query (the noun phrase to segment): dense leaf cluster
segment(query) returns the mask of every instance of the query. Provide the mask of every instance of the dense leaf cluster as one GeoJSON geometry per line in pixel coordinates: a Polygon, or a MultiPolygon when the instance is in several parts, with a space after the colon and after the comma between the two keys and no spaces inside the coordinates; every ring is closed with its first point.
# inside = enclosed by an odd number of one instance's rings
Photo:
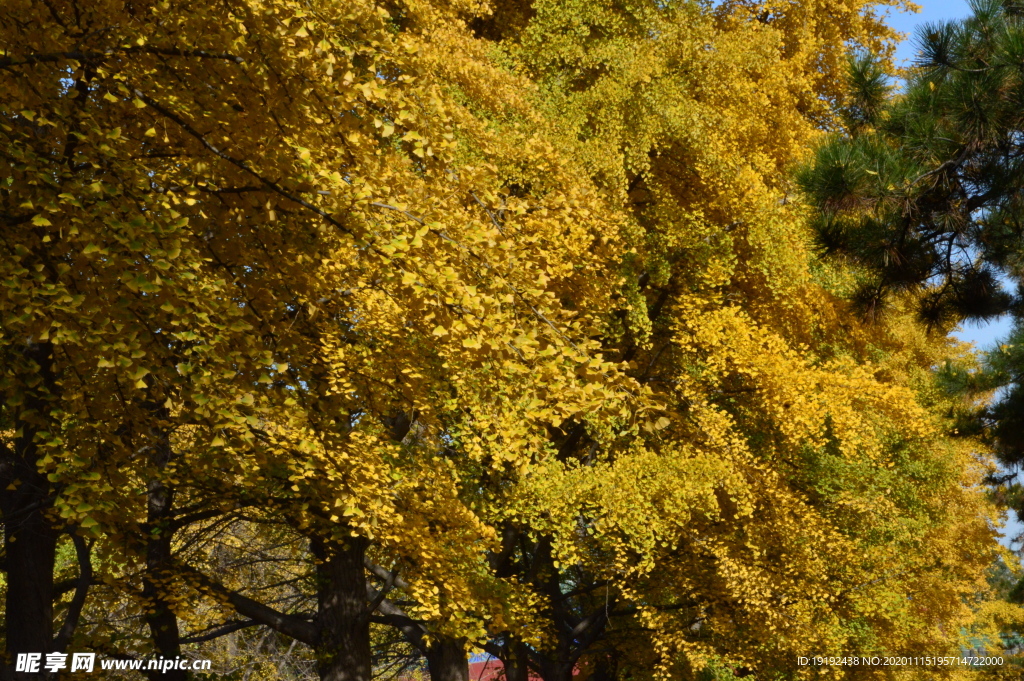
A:
{"type": "MultiPolygon", "coordinates": [[[[861,323],[844,297],[859,274],[815,259],[804,208],[789,198],[787,171],[837,118],[848,46],[885,52],[893,37],[865,0],[625,1],[232,0],[202,4],[180,0],[11,0],[0,7],[0,505],[3,514],[6,653],[94,650],[108,656],[212,657],[225,677],[365,681],[416,669],[437,681],[467,681],[469,652],[498,657],[509,681],[812,677],[796,660],[806,654],[956,653],[969,634],[991,633],[1016,610],[985,611],[997,509],[980,485],[992,467],[975,440],[955,432],[969,400],[942,389],[931,368],[949,361],[969,373],[971,358],[916,322],[915,306],[933,299],[906,286],[882,324],[861,323]]],[[[867,140],[884,84],[865,71],[876,90],[849,110],[867,140]]]]}
{"type": "MultiPolygon", "coordinates": [[[[921,292],[919,314],[929,326],[945,329],[962,320],[987,320],[1006,314],[1024,318],[1020,284],[1024,279],[1024,7],[1010,0],[987,0],[972,3],[973,15],[963,20],[924,25],[917,33],[918,59],[899,92],[895,92],[881,66],[869,56],[854,59],[846,119],[849,134],[837,135],[818,148],[813,161],[801,172],[800,183],[816,210],[815,225],[819,243],[826,253],[842,256],[865,269],[858,290],[852,295],[865,313],[876,313],[898,292],[921,292]]],[[[1024,459],[1024,387],[1021,383],[1023,364],[1019,349],[1024,338],[1018,324],[1016,332],[989,355],[989,372],[960,386],[978,391],[1007,386],[1000,400],[982,416],[992,429],[1006,464],[1016,465],[1024,459]]]]}

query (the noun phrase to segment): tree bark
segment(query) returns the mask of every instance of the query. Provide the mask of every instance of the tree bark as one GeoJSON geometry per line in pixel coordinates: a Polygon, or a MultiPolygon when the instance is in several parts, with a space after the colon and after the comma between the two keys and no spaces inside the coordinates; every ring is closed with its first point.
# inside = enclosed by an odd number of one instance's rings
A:
{"type": "MultiPolygon", "coordinates": [[[[18,519],[5,522],[7,581],[7,592],[5,616],[7,628],[7,650],[13,663],[18,653],[50,653],[53,642],[53,578],[57,533],[45,515],[46,506],[21,515],[18,519]]],[[[17,509],[47,496],[48,489],[24,466],[17,476],[22,482],[18,491],[4,496],[20,498],[13,501],[5,498],[4,517],[14,514],[7,509],[17,509]]],[[[15,673],[12,666],[4,677],[15,680],[38,678],[35,674],[15,673]]]]}
{"type": "Polygon", "coordinates": [[[604,655],[599,657],[595,664],[593,673],[589,681],[616,681],[618,674],[618,661],[616,656],[612,655],[604,655]]]}
{"type": "Polygon", "coordinates": [[[463,643],[455,639],[444,637],[438,637],[430,648],[426,650],[428,669],[431,681],[469,681],[469,664],[463,643]]]}
{"type": "MultiPolygon", "coordinates": [[[[172,552],[171,543],[174,531],[172,525],[174,491],[158,479],[153,479],[148,483],[146,569],[143,581],[143,596],[149,609],[146,618],[155,649],[164,659],[174,659],[181,654],[180,633],[177,616],[171,608],[165,594],[172,574],[172,552]]],[[[161,430],[154,434],[149,457],[150,464],[158,471],[162,471],[169,463],[172,452],[167,434],[161,430]]],[[[165,672],[158,670],[146,672],[150,681],[186,681],[188,675],[185,670],[172,669],[165,672]]]]}
{"type": "Polygon", "coordinates": [[[28,345],[24,352],[25,372],[35,374],[34,387],[26,390],[22,405],[15,415],[12,424],[20,433],[14,438],[13,449],[0,445],[0,508],[3,514],[6,554],[7,587],[5,616],[6,624],[6,649],[12,664],[4,665],[3,678],[18,680],[39,679],[40,675],[13,671],[17,653],[46,653],[52,651],[53,633],[54,564],[58,532],[46,515],[52,504],[50,481],[38,469],[39,450],[35,435],[46,429],[50,403],[55,385],[53,370],[53,347],[46,342],[28,345]]]}
{"type": "Polygon", "coordinates": [[[364,557],[369,541],[355,536],[344,543],[314,539],[311,543],[312,552],[317,561],[318,610],[316,619],[318,668],[321,681],[371,681],[370,617],[367,611],[367,585],[364,569],[364,557]]]}
{"type": "Polygon", "coordinates": [[[555,628],[555,645],[550,649],[538,651],[535,656],[542,681],[572,681],[575,669],[580,657],[603,636],[607,626],[610,607],[614,600],[606,591],[604,603],[587,596],[587,590],[582,591],[573,599],[562,593],[560,574],[554,563],[551,541],[544,537],[538,543],[534,552],[531,568],[536,576],[532,583],[547,597],[555,628]]]}
{"type": "Polygon", "coordinates": [[[506,681],[528,681],[529,677],[529,654],[526,644],[519,641],[514,641],[511,646],[510,654],[504,656],[502,660],[504,667],[506,681]]]}
{"type": "Polygon", "coordinates": [[[540,676],[543,681],[571,681],[572,675],[572,668],[570,665],[567,673],[565,664],[560,658],[545,657],[540,667],[540,676]]]}
{"type": "Polygon", "coordinates": [[[65,653],[71,641],[78,626],[83,608],[93,581],[93,571],[91,563],[91,548],[84,538],[72,533],[72,541],[75,547],[79,568],[79,576],[74,585],[74,594],[66,612],[64,623],[54,639],[53,652],[65,653]]]}

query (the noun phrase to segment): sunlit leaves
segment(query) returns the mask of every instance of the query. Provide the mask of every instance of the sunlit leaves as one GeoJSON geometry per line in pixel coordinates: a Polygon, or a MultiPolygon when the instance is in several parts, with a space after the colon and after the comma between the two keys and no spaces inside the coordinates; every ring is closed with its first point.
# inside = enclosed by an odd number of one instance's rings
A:
{"type": "MultiPolygon", "coordinates": [[[[55,347],[61,388],[40,465],[59,488],[58,513],[90,533],[109,565],[136,569],[147,534],[145,496],[153,481],[173,487],[180,506],[217,516],[254,508],[250,519],[306,537],[371,540],[374,558],[401,565],[409,611],[436,630],[471,641],[513,636],[542,649],[558,631],[522,548],[517,569],[493,569],[506,528],[550,549],[544,573],[606,585],[603,595],[631,608],[615,625],[644,629],[620,647],[636,670],[698,669],[709,658],[791,665],[797,651],[852,648],[856,621],[896,646],[912,646],[958,619],[978,562],[962,549],[940,583],[908,548],[929,541],[949,548],[961,532],[980,557],[989,539],[967,452],[945,439],[935,406],[922,404],[927,368],[948,353],[903,316],[883,330],[861,328],[820,283],[844,272],[814,273],[806,223],[786,196],[783,170],[801,155],[837,96],[835,67],[848,40],[876,46],[889,34],[856,3],[793,5],[792,13],[764,23],[750,3],[537,3],[528,21],[477,31],[490,15],[474,3],[409,3],[387,10],[370,2],[162,3],[142,22],[127,7],[102,5],[86,13],[91,53],[45,3],[24,1],[16,8],[33,22],[0,22],[3,54],[56,53],[79,56],[0,69],[3,260],[0,264],[2,348],[9,358],[40,339],[55,347]],[[912,575],[894,583],[881,578],[892,564],[912,575]]],[[[0,370],[0,390],[12,408],[33,390],[36,370],[13,362],[0,370]]],[[[190,586],[171,580],[167,597],[187,602],[190,586]]],[[[213,559],[199,551],[186,557],[208,568],[213,559]]],[[[132,600],[128,586],[103,598],[132,600]]],[[[493,16],[519,15],[496,2],[493,16]]]]}

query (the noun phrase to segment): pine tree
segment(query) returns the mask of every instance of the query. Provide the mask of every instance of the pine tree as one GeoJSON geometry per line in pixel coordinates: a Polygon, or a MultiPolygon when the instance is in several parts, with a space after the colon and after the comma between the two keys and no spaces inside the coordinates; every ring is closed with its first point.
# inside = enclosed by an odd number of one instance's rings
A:
{"type": "Polygon", "coordinates": [[[816,235],[824,252],[861,267],[859,286],[852,295],[865,315],[875,316],[900,295],[916,296],[920,318],[934,329],[947,330],[964,320],[989,320],[1008,313],[1018,318],[1016,332],[988,357],[988,372],[970,381],[974,389],[1008,388],[1004,398],[981,415],[994,432],[1004,462],[1015,465],[1024,461],[1024,357],[1019,348],[1024,339],[1019,320],[1024,316],[1024,298],[1012,292],[1024,279],[1024,4],[1014,0],[975,0],[970,18],[925,25],[917,33],[918,58],[904,86],[897,91],[875,59],[865,55],[851,61],[851,92],[843,109],[846,130],[823,143],[798,179],[815,212],[816,235]]]}

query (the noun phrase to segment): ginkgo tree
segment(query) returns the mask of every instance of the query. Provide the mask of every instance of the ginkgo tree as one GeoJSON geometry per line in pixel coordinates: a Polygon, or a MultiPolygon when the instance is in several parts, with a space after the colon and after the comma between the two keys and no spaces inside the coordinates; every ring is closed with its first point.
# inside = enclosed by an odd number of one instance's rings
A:
{"type": "Polygon", "coordinates": [[[795,652],[952,647],[992,552],[991,509],[977,485],[985,465],[939,418],[950,402],[933,391],[927,367],[958,352],[900,315],[881,328],[852,323],[840,298],[848,274],[813,264],[802,213],[787,200],[784,172],[831,117],[848,43],[881,50],[892,37],[867,3],[522,3],[235,0],[214,5],[17,0],[0,7],[0,183],[2,466],[6,601],[7,655],[89,648],[111,654],[177,654],[255,625],[306,645],[320,679],[361,681],[373,677],[371,627],[393,626],[425,656],[432,679],[465,680],[470,648],[501,656],[510,678],[570,679],[576,669],[609,679],[620,673],[692,677],[710,663],[767,674],[792,668],[795,652]],[[222,542],[298,571],[224,574],[222,542]],[[71,592],[54,583],[68,548],[74,547],[77,572],[71,592]],[[943,546],[944,562],[931,561],[926,546],[943,546]],[[188,604],[223,621],[201,621],[188,604]]]}
{"type": "Polygon", "coordinates": [[[10,518],[27,513],[46,533],[8,524],[8,546],[34,555],[9,561],[8,614],[35,618],[7,643],[11,653],[51,649],[52,569],[57,531],[103,538],[98,551],[146,562],[143,592],[155,647],[166,656],[180,650],[172,590],[216,587],[172,560],[174,529],[237,506],[267,505],[307,536],[326,591],[313,622],[260,613],[319,651],[323,678],[367,678],[370,673],[363,556],[371,540],[401,550],[455,591],[458,561],[439,561],[445,546],[458,545],[472,572],[473,548],[492,533],[457,497],[458,476],[447,472],[442,438],[459,438],[456,460],[494,468],[521,467],[542,452],[546,426],[578,412],[624,409],[635,386],[602,361],[591,338],[617,276],[583,276],[611,253],[615,228],[600,218],[598,195],[552,161],[543,171],[550,186],[529,202],[506,190],[512,180],[487,159],[505,152],[504,164],[520,165],[547,152],[543,140],[499,141],[478,117],[439,91],[437,81],[414,74],[437,70],[453,17],[426,5],[398,20],[380,7],[326,4],[311,13],[292,3],[261,11],[247,5],[196,14],[166,3],[129,7],[27,4],[5,6],[5,171],[6,282],[5,351],[12,356],[5,382],[13,427],[10,518]],[[559,290],[593,292],[571,311],[559,303],[559,290]],[[23,22],[53,28],[30,40],[23,22]],[[395,24],[416,18],[420,29],[395,33],[395,24]],[[437,540],[443,521],[449,540],[437,540]]]}
{"type": "MultiPolygon", "coordinates": [[[[842,297],[848,276],[816,265],[801,208],[789,204],[785,168],[799,158],[843,95],[845,55],[841,46],[852,40],[877,49],[888,35],[857,5],[820,7],[725,4],[710,11],[697,5],[537,3],[520,31],[500,35],[509,58],[541,85],[537,98],[595,182],[629,221],[622,302],[609,320],[604,346],[667,407],[664,417],[611,432],[594,419],[568,432],[542,474],[523,479],[520,496],[501,522],[527,538],[502,548],[499,568],[533,584],[545,604],[552,640],[541,646],[509,636],[493,651],[518,670],[527,666],[547,679],[569,679],[578,663],[601,678],[652,672],[687,678],[712,659],[751,673],[795,672],[799,650],[867,651],[884,629],[884,646],[912,648],[923,640],[955,651],[958,639],[947,623],[971,614],[961,601],[985,589],[978,576],[991,558],[990,513],[979,486],[985,468],[968,443],[949,441],[953,426],[927,411],[951,408],[929,379],[929,368],[959,351],[915,327],[911,305],[878,327],[851,324],[842,297]],[[926,559],[914,548],[932,540],[952,559],[938,590],[926,559]],[[836,69],[823,76],[820,63],[836,69]]],[[[500,20],[519,16],[508,7],[500,20]]]]}

